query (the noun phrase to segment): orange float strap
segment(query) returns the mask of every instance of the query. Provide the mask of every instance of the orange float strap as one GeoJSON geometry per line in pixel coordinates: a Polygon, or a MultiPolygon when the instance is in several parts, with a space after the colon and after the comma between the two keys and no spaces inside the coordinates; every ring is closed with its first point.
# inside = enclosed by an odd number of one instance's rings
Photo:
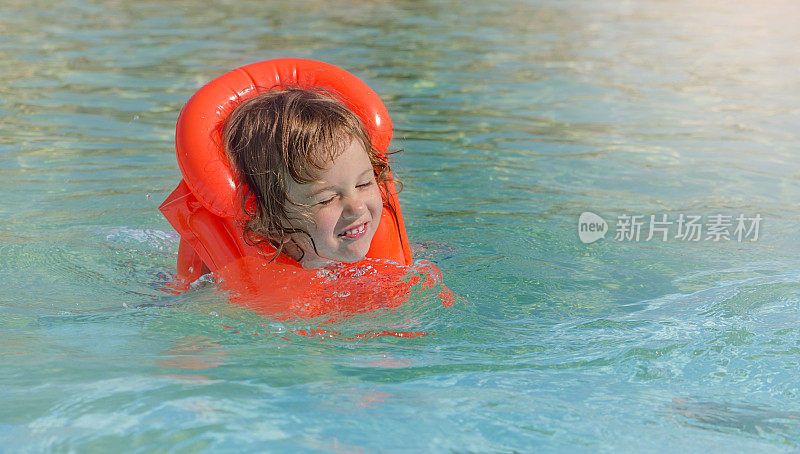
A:
{"type": "MultiPolygon", "coordinates": [[[[267,263],[276,251],[267,242],[256,247],[245,243],[242,226],[246,218],[239,195],[243,192],[226,156],[222,143],[222,130],[225,119],[239,103],[274,87],[297,86],[305,88],[321,88],[334,95],[361,119],[376,150],[385,155],[392,136],[392,123],[384,104],[373,90],[351,73],[330,64],[306,59],[284,58],[250,64],[231,71],[213,80],[198,90],[184,106],[177,121],[175,142],[178,164],[183,177],[178,186],[162,204],[159,209],[180,235],[177,265],[178,286],[184,288],[207,271],[214,272],[236,261],[267,263]]],[[[394,182],[388,181],[387,190],[381,190],[384,204],[379,226],[367,254],[368,258],[391,260],[401,265],[412,265],[411,253],[394,182]]],[[[299,263],[281,253],[272,264],[284,267],[300,267],[299,263]]]]}

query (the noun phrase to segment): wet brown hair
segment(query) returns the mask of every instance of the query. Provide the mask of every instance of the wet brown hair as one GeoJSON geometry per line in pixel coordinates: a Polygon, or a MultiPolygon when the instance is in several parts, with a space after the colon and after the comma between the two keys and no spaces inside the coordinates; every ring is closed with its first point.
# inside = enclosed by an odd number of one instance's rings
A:
{"type": "Polygon", "coordinates": [[[305,234],[316,251],[316,247],[310,234],[302,229],[292,227],[292,220],[287,209],[290,204],[300,208],[308,206],[289,199],[287,177],[301,184],[315,181],[321,171],[347,147],[351,140],[357,140],[367,152],[378,184],[384,186],[391,180],[388,158],[373,147],[369,134],[358,117],[330,93],[321,89],[307,89],[296,87],[275,87],[271,89],[259,89],[259,94],[240,103],[227,117],[223,125],[223,145],[233,169],[242,181],[241,202],[248,219],[243,224],[244,238],[249,245],[258,245],[267,242],[277,249],[272,261],[282,252],[284,243],[280,239],[292,234],[305,234]]]}

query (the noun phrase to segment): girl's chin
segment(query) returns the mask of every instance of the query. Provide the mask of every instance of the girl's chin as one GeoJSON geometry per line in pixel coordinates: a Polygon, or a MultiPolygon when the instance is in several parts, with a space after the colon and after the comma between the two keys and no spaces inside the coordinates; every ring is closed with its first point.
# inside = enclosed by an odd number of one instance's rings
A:
{"type": "Polygon", "coordinates": [[[353,251],[346,254],[342,254],[339,258],[339,262],[354,263],[360,261],[366,258],[366,255],[369,249],[362,251],[353,251]]]}
{"type": "Polygon", "coordinates": [[[346,243],[342,244],[337,255],[339,260],[345,262],[356,262],[364,259],[370,248],[372,239],[375,233],[368,230],[367,234],[360,238],[355,240],[350,240],[346,243]]]}
{"type": "Polygon", "coordinates": [[[346,253],[340,254],[336,257],[336,261],[341,262],[349,263],[353,263],[358,262],[365,259],[369,248],[366,248],[362,250],[351,250],[346,253]]]}
{"type": "Polygon", "coordinates": [[[364,251],[349,251],[348,253],[331,255],[331,257],[322,257],[314,255],[306,257],[301,263],[302,267],[308,269],[318,269],[323,268],[340,263],[355,263],[365,259],[368,248],[364,251]]]}
{"type": "Polygon", "coordinates": [[[365,259],[370,247],[374,232],[369,232],[364,236],[356,240],[350,240],[345,244],[338,244],[339,248],[333,250],[321,251],[322,256],[317,256],[310,247],[301,262],[302,268],[311,269],[316,269],[323,268],[338,263],[354,263],[365,259]]]}

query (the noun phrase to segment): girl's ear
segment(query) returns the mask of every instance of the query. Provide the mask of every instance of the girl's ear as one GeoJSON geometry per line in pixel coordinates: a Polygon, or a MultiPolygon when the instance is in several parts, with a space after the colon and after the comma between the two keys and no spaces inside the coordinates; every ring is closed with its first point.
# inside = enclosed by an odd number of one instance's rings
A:
{"type": "Polygon", "coordinates": [[[305,254],[298,244],[294,241],[290,235],[286,234],[282,236],[275,235],[275,241],[280,245],[279,250],[297,262],[301,262],[301,261],[305,254]]]}

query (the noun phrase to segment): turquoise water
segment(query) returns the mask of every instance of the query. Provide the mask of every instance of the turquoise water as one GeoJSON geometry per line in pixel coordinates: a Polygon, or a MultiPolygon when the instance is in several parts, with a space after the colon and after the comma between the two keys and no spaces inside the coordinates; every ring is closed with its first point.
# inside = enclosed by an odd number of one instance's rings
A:
{"type": "Polygon", "coordinates": [[[70,1],[59,4],[11,0],[0,6],[0,257],[0,452],[208,451],[371,452],[652,451],[792,451],[800,448],[800,272],[799,247],[800,59],[797,2],[649,1],[497,1],[465,7],[456,2],[296,2],[292,4],[70,1]],[[174,267],[178,239],[156,208],[179,180],[172,144],[175,119],[183,103],[206,81],[242,64],[283,56],[314,58],[344,67],[368,82],[384,99],[395,122],[395,170],[406,186],[400,197],[410,238],[443,272],[445,283],[466,301],[445,309],[431,293],[417,296],[396,311],[376,311],[329,324],[322,320],[280,322],[233,307],[210,280],[179,296],[158,290],[174,267]],[[758,240],[688,241],[671,236],[667,241],[614,239],[619,215],[762,216],[758,240]],[[295,335],[293,329],[317,326],[351,334],[384,329],[431,332],[435,336],[344,341],[295,335]],[[610,225],[605,239],[586,245],[577,238],[578,215],[595,212],[610,225]]]}

